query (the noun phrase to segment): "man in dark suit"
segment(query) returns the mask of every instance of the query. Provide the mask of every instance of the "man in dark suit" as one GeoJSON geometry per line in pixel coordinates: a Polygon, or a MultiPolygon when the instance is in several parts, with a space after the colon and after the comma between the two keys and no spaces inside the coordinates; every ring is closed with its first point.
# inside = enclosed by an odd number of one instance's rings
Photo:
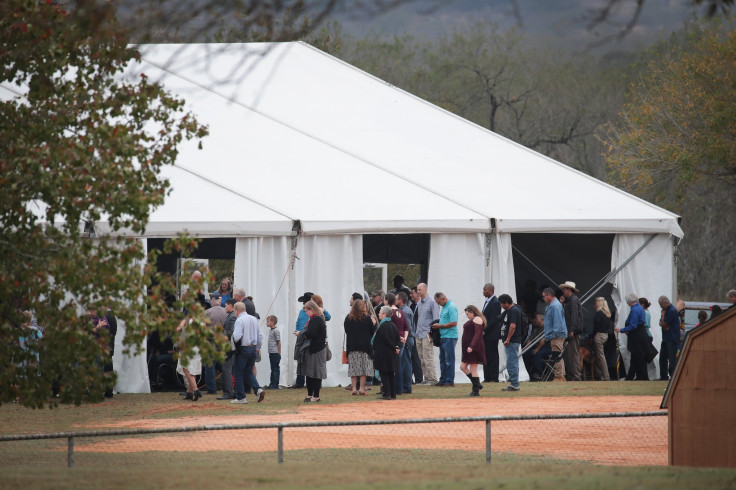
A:
{"type": "Polygon", "coordinates": [[[499,301],[495,294],[495,288],[493,284],[488,283],[483,286],[483,296],[486,298],[482,309],[482,312],[486,319],[487,325],[484,331],[484,336],[486,360],[484,367],[484,382],[499,382],[498,376],[499,370],[499,358],[498,343],[501,338],[500,325],[498,318],[501,313],[501,306],[499,301]]]}

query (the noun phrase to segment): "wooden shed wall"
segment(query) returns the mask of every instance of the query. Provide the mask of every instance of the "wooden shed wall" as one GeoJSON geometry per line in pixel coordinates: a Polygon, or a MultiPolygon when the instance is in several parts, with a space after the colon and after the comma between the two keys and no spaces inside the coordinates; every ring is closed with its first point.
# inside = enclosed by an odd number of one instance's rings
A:
{"type": "Polygon", "coordinates": [[[714,325],[691,339],[691,343],[676,381],[669,404],[669,460],[671,465],[729,467],[736,467],[736,316],[732,316],[724,321],[714,325]]]}

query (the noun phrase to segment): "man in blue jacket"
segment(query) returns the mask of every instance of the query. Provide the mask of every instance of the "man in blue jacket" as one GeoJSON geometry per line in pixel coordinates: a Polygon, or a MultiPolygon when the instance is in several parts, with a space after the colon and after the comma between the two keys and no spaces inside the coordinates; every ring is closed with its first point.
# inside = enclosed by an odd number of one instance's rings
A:
{"type": "Polygon", "coordinates": [[[555,296],[555,292],[553,288],[546,288],[542,293],[542,298],[548,304],[545,310],[544,331],[545,339],[546,343],[550,345],[552,352],[558,353],[558,362],[555,363],[555,374],[554,381],[565,381],[565,372],[564,363],[561,354],[564,344],[565,339],[568,335],[562,304],[559,301],[555,296]]]}
{"type": "Polygon", "coordinates": [[[639,303],[636,293],[629,293],[625,298],[630,310],[623,329],[616,328],[615,330],[627,334],[627,349],[631,355],[630,363],[626,379],[629,380],[649,380],[646,359],[646,345],[649,341],[646,332],[646,318],[645,311],[639,303]]]}

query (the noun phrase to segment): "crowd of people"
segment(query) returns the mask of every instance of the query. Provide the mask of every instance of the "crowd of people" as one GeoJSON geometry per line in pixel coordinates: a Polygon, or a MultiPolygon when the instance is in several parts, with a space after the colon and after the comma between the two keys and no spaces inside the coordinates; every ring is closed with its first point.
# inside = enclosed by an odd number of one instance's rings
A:
{"type": "MultiPolygon", "coordinates": [[[[443,291],[431,295],[425,282],[409,289],[400,275],[395,276],[391,291],[356,292],[349,298],[350,310],[343,322],[342,362],[348,365],[349,382],[345,388],[355,396],[364,396],[375,386],[377,395],[388,401],[412,392],[415,385],[450,387],[455,385],[457,341],[461,342],[459,370],[471,381],[470,397],[478,397],[485,384],[499,382],[499,374],[506,370],[508,384],[501,391],[519,392],[519,358],[523,361],[531,381],[582,381],[583,360],[590,360],[590,378],[605,381],[614,379],[649,380],[650,362],[659,354],[659,380],[670,380],[675,370],[684,336],[684,302],[678,296],[674,304],[665,294],[657,299],[661,312],[657,325],[652,325],[648,299],[631,293],[624,298],[630,310],[621,328],[616,327],[615,314],[604,297],[595,297],[593,318],[586,326],[576,284],[570,280],[553,287],[526,287],[517,304],[509,293],[496,296],[493,283],[482,287],[482,306],[468,305],[462,309],[466,318],[460,330],[459,309],[443,291]],[[624,373],[618,360],[619,334],[625,334],[630,363],[624,373]],[[653,343],[652,328],[662,329],[659,350],[653,343]],[[499,349],[505,349],[506,365],[500,366],[499,349]],[[435,364],[435,349],[439,350],[439,373],[435,364]]],[[[204,365],[196,347],[189,358],[176,360],[177,343],[187,335],[187,323],[183,319],[174,335],[162,339],[154,330],[147,339],[149,379],[152,390],[162,389],[176,372],[187,389],[179,394],[194,402],[203,396],[196,377],[204,378],[204,393],[235,404],[247,404],[246,394],[254,394],[258,402],[264,401],[266,389],[280,389],[281,339],[277,316],[267,315],[268,337],[266,343],[270,373],[269,385],[260,387],[256,374],[264,339],[253,299],[226,277],[209,297],[197,293],[211,327],[222,331],[231,345],[224,362],[218,366],[222,372],[221,395],[218,390],[215,364],[204,365]]],[[[323,380],[327,378],[327,363],[332,356],[327,337],[327,322],[332,319],[320,295],[308,291],[297,299],[302,304],[293,333],[295,340],[296,381],[289,389],[306,389],[305,403],[319,402],[323,380]]],[[[100,370],[111,371],[117,325],[113,311],[86,311],[92,335],[105,338],[109,355],[100,359],[100,370]]],[[[30,311],[25,311],[20,346],[26,350],[42,339],[44,328],[38,324],[30,311]]],[[[726,292],[730,308],[736,308],[736,289],[726,292]]],[[[723,312],[718,305],[711,306],[710,320],[723,312]]],[[[698,325],[710,319],[706,311],[698,312],[698,325]]],[[[112,389],[103,394],[112,398],[112,389]]]]}
{"type": "MultiPolygon", "coordinates": [[[[463,310],[466,320],[459,329],[459,309],[446,294],[439,291],[430,296],[426,283],[408,288],[401,276],[395,276],[393,289],[389,292],[355,293],[349,298],[350,310],[343,322],[343,363],[348,365],[349,382],[346,388],[354,396],[365,396],[374,386],[378,396],[388,400],[410,393],[416,384],[444,387],[454,386],[456,370],[456,343],[461,342],[459,369],[471,382],[470,397],[479,396],[484,383],[499,383],[499,374],[506,369],[508,384],[502,391],[519,392],[519,358],[523,360],[531,380],[578,381],[583,379],[581,358],[591,358],[591,379],[620,379],[616,363],[611,364],[611,347],[616,354],[618,333],[625,333],[631,360],[625,380],[648,380],[648,362],[659,354],[660,379],[666,380],[673,374],[681,343],[681,309],[666,296],[660,296],[662,341],[659,350],[653,345],[648,300],[631,293],[625,297],[629,312],[622,328],[615,327],[615,318],[605,297],[595,298],[592,325],[586,327],[576,284],[570,280],[553,287],[541,287],[538,295],[527,291],[516,304],[509,293],[496,296],[494,284],[485,284],[482,290],[483,306],[467,305],[463,310]],[[499,366],[499,342],[506,353],[506,366],[499,366]],[[439,349],[439,373],[435,364],[435,348],[439,349]]],[[[221,326],[231,343],[231,350],[222,366],[222,396],[216,398],[238,404],[247,403],[246,394],[253,393],[259,402],[265,398],[264,389],[280,389],[281,340],[276,317],[272,315],[265,320],[269,331],[267,346],[271,373],[269,386],[260,387],[256,375],[256,364],[260,357],[263,338],[253,302],[241,288],[233,288],[230,280],[223,280],[219,289],[210,295],[206,312],[213,326],[221,326]]],[[[320,295],[308,291],[297,299],[302,305],[294,328],[295,342],[296,380],[291,389],[306,389],[305,403],[320,402],[322,381],[327,378],[327,363],[332,356],[327,337],[327,323],[331,318],[320,295]]],[[[207,394],[217,394],[214,366],[203,366],[196,355],[186,363],[176,366],[188,388],[181,396],[194,401],[202,396],[193,377],[203,372],[207,394]]],[[[172,359],[174,344],[169,338],[151,352],[153,364],[172,359]]],[[[729,291],[728,298],[736,306],[736,291],[729,291]]],[[[151,372],[152,384],[156,374],[151,372]]]]}

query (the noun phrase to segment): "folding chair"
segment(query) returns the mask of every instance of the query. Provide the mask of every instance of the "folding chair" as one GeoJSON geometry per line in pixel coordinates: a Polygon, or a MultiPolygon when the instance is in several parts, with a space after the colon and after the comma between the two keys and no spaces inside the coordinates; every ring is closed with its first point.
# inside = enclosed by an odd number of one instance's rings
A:
{"type": "Polygon", "coordinates": [[[561,352],[557,352],[553,351],[547,356],[542,359],[543,369],[540,381],[550,381],[554,378],[555,368],[555,364],[562,359],[567,345],[567,339],[565,339],[561,352]]]}

